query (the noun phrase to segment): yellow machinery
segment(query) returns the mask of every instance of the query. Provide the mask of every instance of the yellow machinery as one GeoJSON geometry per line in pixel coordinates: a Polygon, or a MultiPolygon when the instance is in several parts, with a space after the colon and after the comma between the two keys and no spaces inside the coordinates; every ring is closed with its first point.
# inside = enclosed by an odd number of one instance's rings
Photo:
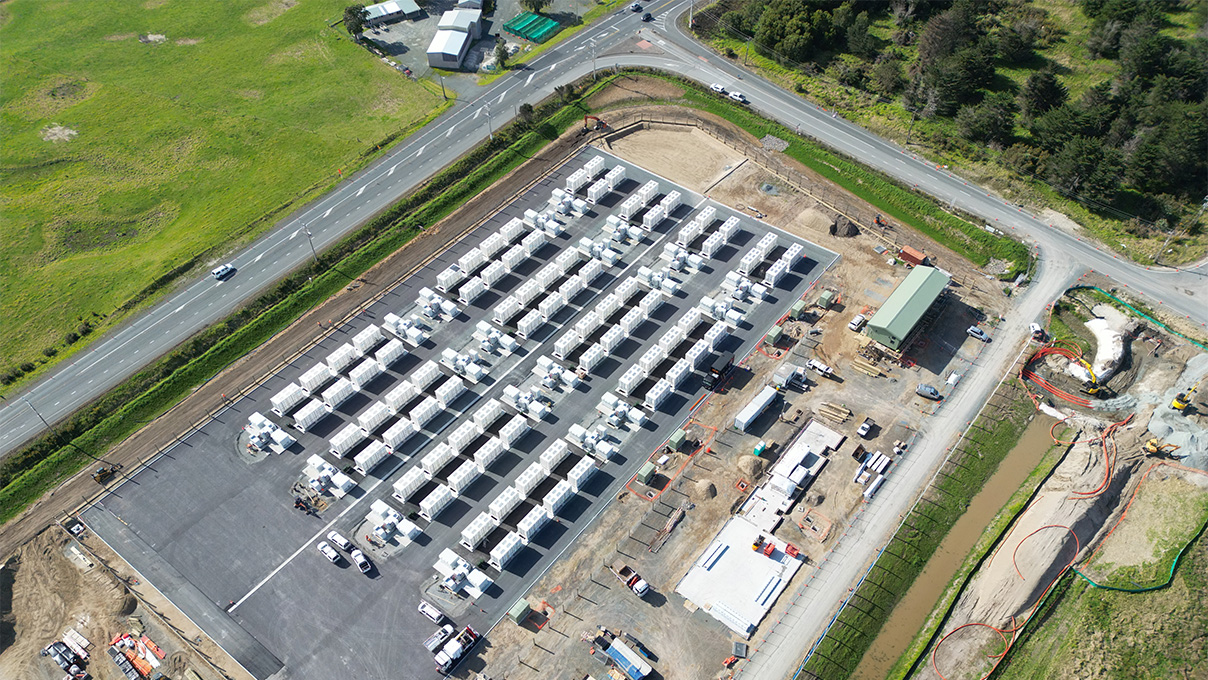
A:
{"type": "Polygon", "coordinates": [[[1187,393],[1178,393],[1171,403],[1171,408],[1183,412],[1191,403],[1193,396],[1203,382],[1201,378],[1187,393]]]}
{"type": "Polygon", "coordinates": [[[1151,438],[1143,446],[1145,452],[1149,455],[1162,455],[1170,453],[1179,449],[1178,445],[1164,443],[1160,440],[1156,438],[1151,438]]]}

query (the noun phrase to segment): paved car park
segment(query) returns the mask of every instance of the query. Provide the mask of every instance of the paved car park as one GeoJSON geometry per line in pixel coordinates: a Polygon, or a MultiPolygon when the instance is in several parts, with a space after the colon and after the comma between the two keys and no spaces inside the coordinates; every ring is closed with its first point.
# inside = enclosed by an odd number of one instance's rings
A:
{"type": "MultiPolygon", "coordinates": [[[[456,626],[487,631],[624,486],[631,476],[683,421],[702,392],[702,362],[655,408],[643,405],[643,396],[719,322],[705,315],[660,360],[647,357],[704,297],[729,298],[722,290],[728,275],[772,232],[777,238],[751,276],[753,281],[795,243],[800,259],[761,300],[735,303],[744,316],[714,349],[745,355],[838,256],[683,189],[596,149],[587,148],[319,343],[83,513],[84,522],[259,679],[285,668],[287,677],[436,677],[422,642],[436,627],[416,610],[421,597],[439,605],[456,626]],[[488,372],[367,475],[349,473],[358,486],[342,498],[323,496],[327,506],[314,512],[299,512],[293,501],[307,460],[317,453],[339,470],[351,461],[331,455],[329,439],[448,347],[465,353],[481,320],[515,337],[519,320],[549,296],[536,295],[506,323],[494,324],[495,309],[586,237],[604,244],[606,219],[653,180],[659,188],[631,220],[676,191],[683,203],[641,237],[609,242],[621,257],[541,324],[527,332],[514,353],[484,353],[480,363],[488,372]],[[430,522],[412,517],[422,531],[411,543],[388,553],[368,541],[362,526],[373,502],[381,500],[405,516],[475,453],[468,445],[404,503],[391,496],[392,485],[509,387],[531,388],[535,367],[546,364],[557,342],[609,296],[630,287],[634,294],[559,363],[571,374],[586,349],[651,294],[647,281],[636,287],[626,281],[644,271],[664,269],[668,247],[687,225],[709,208],[714,214],[688,250],[698,255],[701,242],[734,216],[740,227],[709,259],[668,274],[678,282],[662,300],[575,386],[553,382],[544,390],[554,408],[496,459],[430,522]],[[620,165],[626,177],[581,216],[557,215],[563,233],[553,236],[449,321],[423,319],[430,337],[304,433],[288,427],[292,418],[270,415],[270,399],[371,325],[383,326],[388,313],[407,317],[423,288],[436,289],[438,276],[528,210],[543,211],[552,192],[595,157],[604,159],[597,176],[620,165]],[[594,427],[606,419],[596,406],[642,361],[652,365],[626,398],[647,414],[648,422],[603,428],[618,451],[611,458],[572,443],[567,456],[472,553],[458,544],[464,529],[574,425],[594,427]],[[475,568],[550,493],[575,463],[591,456],[599,469],[501,570],[481,567],[494,583],[475,599],[453,597],[434,588],[438,556],[450,548],[475,568]],[[244,429],[253,413],[265,414],[299,440],[283,454],[252,455],[246,450],[244,429]],[[374,561],[368,574],[361,574],[346,552],[335,566],[315,547],[334,528],[374,561]]],[[[446,365],[420,396],[431,395],[456,376],[446,365]]],[[[550,292],[591,259],[583,254],[545,289],[550,292]]],[[[507,403],[503,415],[481,437],[500,437],[501,426],[518,415],[507,403]]],[[[528,226],[512,243],[535,231],[528,226]]],[[[575,195],[582,200],[590,182],[575,195]]],[[[442,298],[458,300],[453,289],[442,298]]]]}

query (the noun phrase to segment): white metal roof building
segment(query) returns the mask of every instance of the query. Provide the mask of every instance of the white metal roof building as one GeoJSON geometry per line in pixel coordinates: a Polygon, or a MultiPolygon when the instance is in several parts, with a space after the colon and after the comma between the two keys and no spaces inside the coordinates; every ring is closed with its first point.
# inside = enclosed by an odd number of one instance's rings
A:
{"type": "Polygon", "coordinates": [[[481,37],[482,13],[481,9],[464,9],[460,8],[444,12],[438,26],[438,30],[457,30],[468,34],[475,40],[481,37]]]}
{"type": "Polygon", "coordinates": [[[392,1],[366,6],[366,26],[376,26],[393,21],[409,18],[416,18],[421,14],[421,10],[415,0],[390,0],[392,1]]]}
{"type": "Polygon", "coordinates": [[[428,64],[433,68],[459,69],[471,43],[470,35],[465,32],[453,30],[438,30],[435,35],[427,51],[428,64]]]}

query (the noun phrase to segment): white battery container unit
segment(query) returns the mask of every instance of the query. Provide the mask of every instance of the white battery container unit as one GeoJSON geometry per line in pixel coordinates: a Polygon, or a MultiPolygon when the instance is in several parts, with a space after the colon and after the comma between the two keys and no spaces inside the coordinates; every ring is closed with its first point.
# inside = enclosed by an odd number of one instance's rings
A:
{"type": "Polygon", "coordinates": [[[626,336],[626,332],[620,325],[610,327],[601,337],[597,344],[603,349],[605,353],[611,354],[626,336]]]}
{"type": "Polygon", "coordinates": [[[614,293],[609,293],[599,300],[594,311],[601,318],[601,323],[608,318],[620,308],[621,302],[618,296],[614,293]]]}
{"type": "Polygon", "coordinates": [[[461,533],[460,545],[470,551],[474,551],[481,542],[495,529],[496,525],[488,513],[484,511],[479,514],[470,524],[465,527],[461,533]]]}
{"type": "Polygon", "coordinates": [[[699,324],[701,320],[701,312],[699,308],[694,307],[689,309],[677,320],[676,327],[680,329],[686,336],[692,333],[699,324]]]}
{"type": "Polygon", "coordinates": [[[419,467],[411,467],[404,475],[394,482],[392,496],[403,503],[406,503],[410,497],[426,483],[427,478],[419,467]]]}
{"type": "Polygon", "coordinates": [[[657,343],[664,351],[665,356],[669,354],[685,339],[685,332],[678,326],[670,326],[657,343]]]}
{"type": "Polygon", "coordinates": [[[530,431],[531,427],[528,420],[521,415],[516,415],[501,428],[499,435],[499,439],[506,448],[511,448],[526,434],[530,431]]]}
{"type": "Polygon", "coordinates": [[[547,237],[544,231],[534,231],[529,233],[522,239],[521,244],[524,248],[526,253],[530,256],[540,249],[547,241],[547,237]]]}
{"type": "Polygon", "coordinates": [[[522,498],[527,498],[531,493],[547,476],[539,462],[533,461],[517,478],[514,486],[516,490],[522,498]]]}
{"type": "Polygon", "coordinates": [[[380,328],[376,325],[372,324],[354,336],[352,343],[358,356],[364,357],[386,339],[380,328]]]}
{"type": "Polygon", "coordinates": [[[473,422],[480,430],[484,432],[493,425],[504,412],[502,405],[497,399],[493,398],[480,406],[475,412],[472,418],[473,422]]]}
{"type": "Polygon", "coordinates": [[[299,385],[295,383],[289,383],[288,385],[271,398],[271,411],[278,416],[284,417],[291,410],[305,399],[307,395],[299,385]]]}
{"type": "Polygon", "coordinates": [[[725,239],[721,236],[720,232],[714,232],[708,236],[702,244],[701,250],[703,255],[710,258],[714,256],[724,243],[725,239]]]}
{"type": "Polygon", "coordinates": [[[590,179],[591,179],[598,175],[603,169],[605,159],[601,156],[597,156],[590,159],[584,166],[584,170],[590,179]]]}
{"type": "Polygon", "coordinates": [[[448,267],[437,275],[437,280],[436,287],[443,292],[450,290],[466,277],[466,274],[455,264],[448,267]]]}
{"type": "Polygon", "coordinates": [[[367,436],[371,435],[375,431],[390,418],[391,414],[387,405],[379,401],[375,401],[362,413],[357,417],[357,422],[363,433],[367,436]]]}
{"type": "MultiPolygon", "coordinates": [[[[513,295],[522,305],[526,305],[544,290],[545,284],[538,279],[527,279],[517,288],[513,295]]],[[[538,277],[542,273],[538,271],[538,277]]]]}
{"type": "Polygon", "coordinates": [[[328,355],[327,360],[327,364],[334,373],[340,373],[355,361],[358,355],[352,345],[345,343],[328,355]]]}
{"type": "Polygon", "coordinates": [[[703,339],[707,341],[709,350],[712,351],[716,349],[718,345],[728,337],[729,333],[725,324],[720,322],[712,325],[706,332],[703,339]]]}
{"type": "Polygon", "coordinates": [[[333,456],[340,458],[345,457],[350,451],[364,440],[366,436],[360,427],[354,423],[349,423],[333,435],[329,441],[329,450],[333,456]]]}
{"type": "Polygon", "coordinates": [[[588,434],[588,430],[581,425],[576,423],[571,425],[565,438],[572,443],[582,446],[588,434]]]}
{"type": "Polygon", "coordinates": [[[515,508],[522,502],[524,498],[516,488],[512,486],[508,486],[503,488],[496,498],[491,501],[488,507],[488,512],[492,519],[497,523],[502,523],[515,508]]]}
{"type": "Polygon", "coordinates": [[[553,355],[559,359],[564,359],[572,352],[576,349],[581,342],[581,337],[578,332],[572,330],[559,338],[554,344],[553,355]]]}
{"type": "Polygon", "coordinates": [[[542,322],[549,322],[549,320],[566,306],[566,299],[557,291],[546,296],[538,305],[538,311],[541,317],[542,322]]]}
{"type": "Polygon", "coordinates": [[[620,165],[616,165],[605,174],[610,184],[610,188],[612,188],[624,181],[627,177],[626,167],[620,165]]]}
{"type": "Polygon", "coordinates": [[[660,201],[660,205],[664,208],[665,214],[669,217],[682,203],[681,196],[681,192],[676,190],[672,190],[660,201]]]}
{"type": "Polygon", "coordinates": [[[766,257],[776,246],[778,242],[778,236],[773,232],[767,232],[760,240],[757,245],[762,257],[766,257]]]}
{"type": "Polygon", "coordinates": [[[583,169],[580,169],[571,174],[566,181],[566,191],[572,194],[576,192],[589,181],[587,174],[583,169]]]}
{"type": "Polygon", "coordinates": [[[430,479],[434,478],[436,474],[452,461],[455,456],[453,449],[446,442],[441,442],[421,459],[421,466],[426,476],[430,479]]]}
{"type": "Polygon", "coordinates": [[[694,368],[698,368],[701,364],[709,355],[708,342],[702,339],[697,341],[686,353],[684,358],[691,362],[694,368]]]}
{"type": "Polygon", "coordinates": [[[482,252],[488,259],[494,256],[507,245],[502,235],[498,232],[489,235],[481,241],[479,247],[482,252]]]}
{"type": "Polygon", "coordinates": [[[638,195],[643,204],[648,203],[657,196],[659,188],[659,183],[655,180],[648,180],[639,190],[637,195],[638,195]]]}
{"type": "Polygon", "coordinates": [[[551,517],[557,514],[576,494],[566,480],[560,480],[545,496],[542,504],[544,508],[551,517]]]}
{"type": "Polygon", "coordinates": [[[565,459],[569,452],[568,446],[564,440],[560,439],[556,439],[540,454],[539,461],[547,475],[552,474],[554,469],[565,459]]]}
{"type": "Polygon", "coordinates": [[[697,221],[692,221],[679,230],[676,241],[676,245],[686,248],[698,237],[703,233],[703,229],[697,221]]]}
{"type": "Polygon", "coordinates": [[[639,289],[639,282],[637,278],[630,276],[620,282],[615,290],[615,293],[620,303],[625,304],[639,289]]]}
{"type": "Polygon", "coordinates": [[[435,361],[428,360],[413,371],[408,380],[422,391],[427,389],[434,382],[443,375],[435,361]]]}
{"type": "Polygon", "coordinates": [[[422,518],[431,523],[457,497],[447,485],[439,485],[425,498],[419,503],[419,513],[422,518]]]}
{"type": "Polygon", "coordinates": [[[539,310],[531,310],[517,322],[517,335],[522,338],[527,339],[545,323],[539,310]]]}
{"type": "MultiPolygon", "coordinates": [[[[525,283],[535,283],[533,297],[538,293],[547,289],[555,281],[561,276],[561,272],[556,262],[551,262],[537,271],[533,278],[525,283]]],[[[525,294],[518,295],[522,301],[527,303],[529,300],[524,297],[525,294]]]]}
{"type": "Polygon", "coordinates": [[[506,243],[511,243],[524,232],[524,226],[523,221],[519,218],[512,218],[497,232],[501,235],[506,243]]]}
{"type": "Polygon", "coordinates": [[[621,377],[617,387],[617,391],[627,396],[646,378],[646,372],[638,365],[631,365],[621,377]]]}
{"type": "Polygon", "coordinates": [[[580,355],[579,364],[579,368],[587,372],[592,371],[602,361],[606,354],[601,344],[595,343],[586,350],[580,355]]]}
{"type": "Polygon", "coordinates": [[[764,276],[763,283],[770,287],[775,287],[786,272],[786,266],[783,260],[777,260],[770,265],[764,276]]]}
{"type": "Polygon", "coordinates": [[[577,493],[581,491],[590,479],[597,468],[595,461],[589,456],[584,456],[575,465],[567,475],[567,479],[573,491],[577,493]]]}
{"type": "Polygon", "coordinates": [[[502,572],[507,565],[523,547],[523,543],[520,537],[514,532],[509,532],[491,551],[489,555],[488,564],[495,569],[502,572]]]}
{"type": "Polygon", "coordinates": [[[392,453],[397,453],[399,449],[404,443],[418,432],[418,428],[408,418],[403,417],[387,429],[382,436],[382,441],[392,453]]]}
{"type": "Polygon", "coordinates": [[[408,413],[408,418],[421,428],[427,425],[435,416],[441,412],[441,408],[435,398],[431,397],[426,397],[408,413]]]}
{"type": "Polygon", "coordinates": [[[712,224],[715,218],[716,210],[713,206],[705,206],[693,220],[700,224],[702,231],[709,228],[712,224]]]}
{"type": "Polygon", "coordinates": [[[730,241],[733,237],[740,229],[740,220],[736,217],[731,217],[724,221],[718,232],[726,242],[730,241]]]}
{"type": "Polygon", "coordinates": [[[639,211],[644,204],[639,195],[633,195],[622,202],[617,211],[616,215],[621,220],[627,222],[639,211]]]}
{"type": "Polygon", "coordinates": [[[656,205],[648,210],[643,216],[642,223],[642,228],[647,231],[651,231],[660,224],[665,219],[666,215],[665,208],[661,205],[656,205]]]}
{"type": "Polygon", "coordinates": [[[402,341],[396,338],[393,338],[374,353],[374,359],[383,370],[383,371],[409,353],[402,341]]]}
{"type": "Polygon", "coordinates": [[[394,415],[398,415],[402,409],[406,407],[412,400],[420,394],[420,390],[407,380],[404,380],[385,395],[384,399],[387,406],[394,415]]]}
{"type": "Polygon", "coordinates": [[[505,449],[502,443],[497,437],[490,437],[479,449],[474,452],[474,459],[477,465],[485,471],[501,456],[505,449]]]}
{"type": "Polygon", "coordinates": [[[355,456],[354,461],[354,470],[363,475],[369,474],[390,455],[385,445],[379,441],[372,441],[367,447],[355,456]]]}
{"type": "Polygon", "coordinates": [[[353,383],[344,378],[340,378],[334,384],[323,391],[322,397],[325,408],[330,412],[334,411],[357,391],[353,383]]]}
{"type": "Polygon", "coordinates": [[[589,310],[584,315],[575,325],[574,330],[579,336],[580,342],[589,337],[601,324],[601,316],[594,311],[589,310]]]}
{"type": "Polygon", "coordinates": [[[349,372],[350,380],[357,391],[361,390],[373,380],[384,373],[384,371],[381,365],[374,359],[370,358],[364,360],[349,372]]]}
{"type": "Polygon", "coordinates": [[[637,307],[633,307],[628,310],[615,328],[619,328],[624,335],[628,335],[632,334],[635,328],[645,321],[646,315],[637,307]]]}
{"type": "Polygon", "coordinates": [[[644,404],[645,407],[652,410],[657,410],[661,404],[672,392],[672,386],[665,378],[657,381],[645,395],[644,404]]]}
{"type": "Polygon", "coordinates": [[[666,357],[666,351],[658,345],[654,345],[644,352],[638,361],[638,365],[645,374],[649,375],[659,366],[666,357]]]}
{"type": "Polygon", "coordinates": [[[536,210],[530,209],[526,209],[523,215],[522,222],[529,227],[534,227],[539,216],[539,214],[536,210]]]}
{"type": "Polygon", "coordinates": [[[789,245],[785,252],[781,257],[781,261],[785,263],[786,269],[791,271],[796,265],[801,258],[803,250],[803,246],[799,243],[794,242],[789,245]]]}
{"type": "Polygon", "coordinates": [[[578,249],[571,248],[562,251],[555,259],[555,260],[561,268],[563,272],[567,271],[577,263],[586,258],[578,249]]]}
{"type": "Polygon", "coordinates": [[[452,447],[454,451],[459,453],[465,450],[467,446],[480,436],[480,432],[475,424],[472,421],[468,420],[463,422],[447,437],[446,442],[452,447]]]}
{"type": "Polygon", "coordinates": [[[480,273],[479,277],[487,288],[493,287],[496,283],[506,275],[507,271],[503,264],[497,260],[492,260],[480,273]]]}
{"type": "Polygon", "coordinates": [[[495,306],[492,311],[492,317],[495,322],[501,325],[505,325],[509,321],[520,311],[521,306],[518,300],[513,296],[508,296],[495,306]]]}
{"type": "Polygon", "coordinates": [[[728,271],[725,276],[722,286],[727,290],[733,290],[739,287],[742,282],[746,281],[746,278],[741,274],[735,271],[728,271]]]}
{"type": "Polygon", "coordinates": [[[683,381],[692,372],[692,366],[690,361],[685,358],[681,358],[667,371],[666,378],[669,383],[676,389],[680,387],[683,381]]]}
{"type": "Polygon", "coordinates": [[[500,260],[504,267],[509,271],[513,270],[528,258],[528,253],[522,245],[515,245],[505,251],[500,260]]]}
{"type": "Polygon", "coordinates": [[[321,401],[317,399],[312,399],[296,412],[293,417],[294,421],[294,425],[299,431],[303,432],[307,431],[329,414],[321,401]]]}
{"type": "Polygon", "coordinates": [[[464,305],[468,305],[474,302],[480,295],[486,291],[487,287],[486,283],[480,278],[476,276],[468,280],[458,289],[459,302],[464,305]]]}
{"type": "Polygon", "coordinates": [[[737,272],[747,277],[762,261],[763,257],[756,250],[751,250],[743,256],[737,268],[737,272]]]}
{"type": "Polygon", "coordinates": [[[517,534],[526,545],[535,538],[550,520],[550,515],[544,506],[534,506],[517,525],[517,534]]]}
{"type": "Polygon", "coordinates": [[[639,308],[647,318],[665,302],[665,294],[660,290],[651,290],[643,297],[639,304],[639,308]]]}
{"type": "Polygon", "coordinates": [[[585,289],[585,284],[580,276],[576,275],[570,277],[559,286],[557,293],[562,296],[567,303],[572,301],[585,289]]]}
{"type": "Polygon", "coordinates": [[[482,471],[474,460],[466,460],[448,476],[448,485],[453,492],[458,495],[462,494],[481,475],[482,471]]]}
{"type": "Polygon", "coordinates": [[[579,272],[579,275],[583,281],[585,287],[590,286],[603,272],[604,264],[598,259],[591,259],[582,266],[579,272]]]}
{"type": "Polygon", "coordinates": [[[443,409],[448,409],[459,397],[465,393],[467,389],[465,383],[461,377],[453,376],[446,381],[435,391],[435,396],[439,405],[443,409]]]}

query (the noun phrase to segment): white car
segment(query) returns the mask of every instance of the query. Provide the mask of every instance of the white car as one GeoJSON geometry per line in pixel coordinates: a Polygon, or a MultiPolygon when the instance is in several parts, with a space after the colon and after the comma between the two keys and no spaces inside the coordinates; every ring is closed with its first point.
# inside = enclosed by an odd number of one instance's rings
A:
{"type": "Polygon", "coordinates": [[[350,542],[340,534],[335,531],[331,531],[325,536],[328,540],[337,547],[345,551],[351,551],[355,548],[350,542]]]}
{"type": "Polygon", "coordinates": [[[858,314],[848,323],[848,328],[854,332],[859,332],[866,320],[866,316],[863,314],[858,314]]]}
{"type": "Polygon", "coordinates": [[[969,336],[987,343],[991,341],[991,337],[983,330],[976,326],[970,326],[966,331],[969,336]]]}
{"type": "Polygon", "coordinates": [[[728,95],[729,98],[734,101],[739,103],[746,104],[747,100],[743,94],[739,92],[730,92],[728,95]]]}
{"type": "Polygon", "coordinates": [[[359,549],[354,548],[350,554],[352,560],[357,566],[362,573],[367,573],[371,570],[372,566],[371,562],[368,559],[359,549]]]}
{"type": "Polygon", "coordinates": [[[718,83],[714,83],[710,85],[710,89],[714,92],[721,94],[726,94],[726,90],[725,87],[718,83]]]}
{"type": "Polygon", "coordinates": [[[874,422],[871,418],[866,418],[858,428],[857,431],[857,435],[863,438],[867,436],[871,430],[874,422]]]}
{"type": "Polygon", "coordinates": [[[420,600],[418,607],[418,611],[427,618],[439,626],[444,621],[445,615],[436,607],[425,600],[420,600]]]}
{"type": "Polygon", "coordinates": [[[338,564],[341,559],[340,555],[326,542],[322,542],[318,543],[317,547],[321,554],[323,554],[328,560],[334,564],[338,564]]]}
{"type": "Polygon", "coordinates": [[[235,272],[235,267],[230,262],[213,269],[211,273],[214,278],[221,281],[235,272]]]}

